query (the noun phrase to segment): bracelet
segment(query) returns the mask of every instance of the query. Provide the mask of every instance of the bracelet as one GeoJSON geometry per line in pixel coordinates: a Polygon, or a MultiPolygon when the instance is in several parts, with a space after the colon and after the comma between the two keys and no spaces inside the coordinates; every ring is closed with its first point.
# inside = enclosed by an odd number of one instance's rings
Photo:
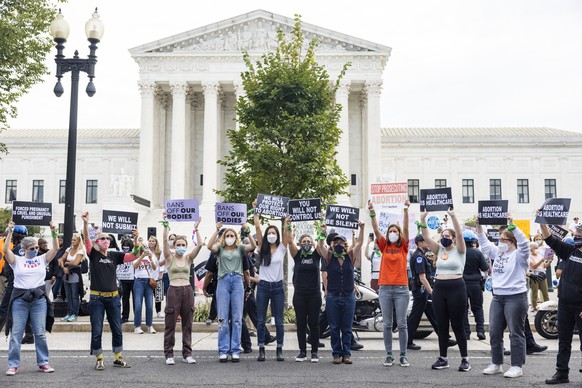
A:
{"type": "Polygon", "coordinates": [[[292,225],[288,224],[286,227],[287,231],[292,231],[293,227],[292,229],[292,225]]]}
{"type": "Polygon", "coordinates": [[[57,231],[52,231],[51,234],[53,238],[58,238],[59,234],[57,231]]]}
{"type": "Polygon", "coordinates": [[[509,224],[507,229],[508,231],[512,231],[516,229],[517,227],[513,222],[509,224]]]}
{"type": "Polygon", "coordinates": [[[370,211],[369,216],[370,214],[371,219],[372,218],[376,217],[376,212],[374,211],[370,211]]]}
{"type": "Polygon", "coordinates": [[[169,223],[167,220],[161,220],[163,221],[159,221],[163,226],[166,229],[170,230],[169,223]]]}
{"type": "Polygon", "coordinates": [[[416,224],[418,228],[426,228],[429,226],[425,223],[421,223],[418,221],[416,221],[415,224],[416,224]]]}

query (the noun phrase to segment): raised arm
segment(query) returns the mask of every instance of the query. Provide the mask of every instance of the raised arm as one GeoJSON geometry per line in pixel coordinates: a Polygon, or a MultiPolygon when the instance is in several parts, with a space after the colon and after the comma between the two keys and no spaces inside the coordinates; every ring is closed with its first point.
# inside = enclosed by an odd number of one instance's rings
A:
{"type": "Polygon", "coordinates": [[[325,238],[322,236],[327,234],[327,228],[325,224],[321,224],[321,236],[318,236],[318,240],[316,246],[316,250],[321,257],[323,258],[326,263],[328,263],[331,258],[331,253],[325,246],[324,244],[325,238]]]}
{"type": "Polygon", "coordinates": [[[191,252],[186,255],[186,258],[192,263],[200,251],[203,245],[203,240],[201,234],[200,234],[198,229],[201,222],[201,216],[198,221],[194,223],[194,227],[196,238],[196,245],[191,252]]]}
{"type": "Polygon", "coordinates": [[[428,214],[428,211],[425,211],[421,213],[420,220],[420,227],[422,236],[424,240],[428,245],[430,250],[436,255],[437,255],[440,247],[438,243],[432,239],[428,230],[428,228],[426,224],[426,218],[428,214]]]}
{"type": "Polygon", "coordinates": [[[293,240],[292,235],[292,226],[290,222],[290,217],[288,216],[282,220],[283,237],[282,240],[282,244],[287,248],[290,242],[293,240]]]}
{"type": "Polygon", "coordinates": [[[260,218],[256,210],[257,203],[256,199],[252,204],[254,212],[253,219],[254,224],[256,232],[257,240],[257,245],[260,246],[262,245],[262,238],[263,238],[262,234],[262,230],[260,220],[260,218]]]}
{"type": "Polygon", "coordinates": [[[243,228],[249,240],[249,244],[243,244],[245,252],[253,252],[256,248],[256,242],[254,238],[250,234],[250,226],[248,223],[244,223],[243,228]]]}
{"type": "Polygon", "coordinates": [[[356,268],[361,266],[361,248],[363,244],[363,241],[365,233],[365,223],[361,221],[359,221],[359,235],[356,244],[353,246],[352,251],[353,264],[356,268]]]}
{"type": "Polygon", "coordinates": [[[219,250],[217,243],[217,237],[218,233],[224,224],[222,222],[218,222],[215,229],[213,233],[210,237],[207,242],[207,246],[209,250],[213,253],[218,254],[219,250]]]}
{"type": "Polygon", "coordinates": [[[368,201],[368,207],[370,215],[371,221],[372,226],[375,237],[377,241],[380,241],[382,237],[383,237],[379,228],[377,219],[377,215],[374,209],[373,203],[370,201],[368,201]]]}
{"type": "Polygon", "coordinates": [[[85,244],[85,248],[88,255],[91,252],[93,247],[92,242],[89,235],[88,229],[89,217],[89,213],[87,212],[83,212],[81,217],[83,221],[83,243],[85,244]]]}
{"type": "MultiPolygon", "coordinates": [[[[297,245],[295,239],[296,238],[295,234],[293,226],[290,231],[287,232],[291,235],[289,239],[289,250],[291,257],[295,257],[297,253],[298,253],[300,248],[297,245]]],[[[290,219],[288,225],[292,226],[290,219]]]]}
{"type": "Polygon", "coordinates": [[[3,249],[4,256],[7,262],[12,266],[15,262],[15,257],[14,253],[10,250],[10,242],[12,241],[12,237],[14,226],[14,222],[10,219],[8,226],[8,232],[5,239],[3,249]]]}
{"type": "Polygon", "coordinates": [[[405,241],[409,241],[409,210],[410,202],[408,199],[404,202],[403,215],[403,230],[402,228],[403,236],[403,240],[405,241]]]}
{"type": "Polygon", "coordinates": [[[462,254],[466,252],[466,245],[463,237],[462,236],[462,232],[463,232],[460,224],[453,209],[449,208],[447,212],[452,220],[454,229],[457,236],[456,242],[457,248],[457,250],[462,254]]]}
{"type": "Polygon", "coordinates": [[[172,253],[171,253],[169,244],[168,239],[169,222],[167,220],[167,213],[165,210],[163,213],[163,219],[162,223],[163,227],[163,232],[162,239],[163,237],[162,250],[164,258],[164,262],[172,260],[171,259],[171,257],[172,253]]]}
{"type": "Polygon", "coordinates": [[[58,232],[56,228],[56,225],[52,220],[49,224],[49,225],[51,232],[52,240],[52,246],[50,250],[46,253],[46,262],[49,263],[52,261],[56,254],[59,248],[58,236],[58,232]]]}

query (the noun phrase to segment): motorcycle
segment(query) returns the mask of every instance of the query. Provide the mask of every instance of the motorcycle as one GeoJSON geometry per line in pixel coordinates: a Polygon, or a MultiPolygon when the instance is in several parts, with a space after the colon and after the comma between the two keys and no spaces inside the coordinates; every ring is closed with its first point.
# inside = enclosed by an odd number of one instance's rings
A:
{"type": "MultiPolygon", "coordinates": [[[[558,323],[557,319],[558,311],[558,302],[554,301],[548,301],[540,304],[534,320],[536,330],[543,338],[550,339],[558,339],[558,323]]],[[[574,329],[574,334],[578,334],[578,328],[576,325],[574,329]]]]}

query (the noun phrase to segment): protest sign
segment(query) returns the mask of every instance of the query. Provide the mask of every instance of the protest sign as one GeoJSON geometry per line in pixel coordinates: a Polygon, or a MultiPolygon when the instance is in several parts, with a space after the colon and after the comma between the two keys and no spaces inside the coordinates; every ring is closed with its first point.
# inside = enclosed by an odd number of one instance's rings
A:
{"type": "Polygon", "coordinates": [[[495,244],[497,244],[498,243],[500,234],[498,229],[493,228],[489,228],[488,230],[487,228],[487,234],[490,238],[491,241],[495,244]]]}
{"type": "Polygon", "coordinates": [[[287,212],[289,199],[288,197],[284,197],[271,195],[260,194],[257,196],[257,200],[256,213],[265,216],[271,216],[275,218],[283,218],[287,216],[287,212]]]}
{"type": "Polygon", "coordinates": [[[359,209],[351,207],[336,205],[327,205],[326,210],[325,222],[328,227],[335,227],[351,229],[356,229],[360,226],[358,225],[359,215],[359,209]]]}
{"type": "Polygon", "coordinates": [[[13,201],[12,216],[12,220],[16,225],[41,226],[48,226],[52,218],[52,203],[32,202],[13,201]]]}
{"type": "Polygon", "coordinates": [[[548,227],[553,235],[559,239],[562,240],[566,237],[569,232],[568,230],[559,226],[555,225],[548,225],[548,227]]]}
{"type": "Polygon", "coordinates": [[[298,240],[302,235],[308,235],[312,237],[312,239],[315,235],[314,223],[313,222],[305,221],[301,221],[297,222],[293,222],[293,226],[295,235],[298,240]]]}
{"type": "Polygon", "coordinates": [[[447,187],[448,188],[428,189],[420,189],[420,211],[445,211],[453,207],[453,201],[452,197],[451,188],[447,187]]]}
{"type": "Polygon", "coordinates": [[[427,226],[431,229],[434,230],[438,229],[441,225],[440,219],[436,216],[429,216],[427,220],[426,221],[427,226]]]}
{"type": "MultiPolygon", "coordinates": [[[[386,236],[388,229],[390,225],[395,224],[402,228],[403,224],[403,214],[395,214],[383,212],[378,215],[378,226],[380,231],[383,236],[386,236]]],[[[413,214],[409,214],[409,230],[416,231],[415,221],[417,217],[413,214]],[[411,227],[414,226],[414,228],[411,227]]],[[[412,233],[408,234],[413,237],[412,233]]]]}
{"type": "Polygon", "coordinates": [[[485,200],[483,201],[478,201],[478,212],[477,217],[481,225],[507,225],[508,209],[508,200],[485,200]]]}
{"type": "Polygon", "coordinates": [[[199,201],[194,199],[182,199],[178,200],[165,200],[165,209],[167,213],[167,219],[171,221],[182,222],[189,222],[198,221],[199,217],[199,201]]]}
{"type": "Polygon", "coordinates": [[[292,200],[288,201],[288,213],[292,222],[301,221],[321,220],[321,198],[316,198],[314,199],[306,199],[292,200]]]}
{"type": "Polygon", "coordinates": [[[513,220],[513,222],[526,236],[529,241],[530,238],[531,222],[528,218],[527,220],[513,220]]]}
{"type": "Polygon", "coordinates": [[[554,225],[566,225],[570,206],[571,198],[550,198],[545,201],[538,212],[536,216],[535,222],[539,224],[554,225]]]}
{"type": "Polygon", "coordinates": [[[132,233],[130,232],[137,227],[138,217],[138,213],[106,210],[103,210],[102,217],[102,231],[106,233],[128,234],[132,233]]]}
{"type": "Polygon", "coordinates": [[[215,223],[221,222],[225,225],[241,225],[247,222],[247,204],[229,203],[216,203],[215,208],[215,223]]]}
{"type": "Polygon", "coordinates": [[[404,202],[409,199],[408,194],[408,182],[399,182],[397,183],[375,183],[371,184],[371,191],[370,199],[376,208],[381,210],[402,208],[404,206],[404,202]]]}
{"type": "Polygon", "coordinates": [[[129,261],[130,262],[125,262],[121,264],[117,265],[116,272],[116,276],[118,280],[123,281],[132,281],[135,279],[135,275],[133,266],[133,262],[129,261]]]}

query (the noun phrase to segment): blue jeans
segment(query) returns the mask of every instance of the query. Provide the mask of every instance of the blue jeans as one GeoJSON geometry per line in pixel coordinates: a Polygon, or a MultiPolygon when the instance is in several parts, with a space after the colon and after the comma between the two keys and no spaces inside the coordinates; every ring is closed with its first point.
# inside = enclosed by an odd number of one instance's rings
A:
{"type": "Polygon", "coordinates": [[[256,298],[257,302],[257,333],[259,346],[265,346],[265,329],[267,308],[270,300],[271,304],[271,312],[275,319],[276,331],[277,347],[283,347],[284,339],[284,323],[283,318],[285,293],[284,292],[283,281],[275,282],[269,282],[261,280],[258,285],[256,298]]]}
{"type": "Polygon", "coordinates": [[[508,327],[509,333],[511,356],[511,366],[516,366],[520,367],[525,363],[526,351],[525,328],[525,318],[527,314],[528,303],[527,300],[527,292],[513,295],[494,295],[490,305],[489,325],[492,363],[498,365],[503,364],[503,334],[506,326],[508,327]]]}
{"type": "Polygon", "coordinates": [[[410,297],[408,286],[385,286],[383,285],[379,287],[379,302],[381,307],[383,320],[383,334],[385,349],[387,353],[392,353],[392,333],[393,311],[395,308],[396,314],[396,319],[399,332],[399,344],[401,353],[406,353],[408,340],[407,317],[407,310],[410,297]]]}
{"type": "Polygon", "coordinates": [[[79,283],[72,283],[64,282],[65,293],[67,302],[67,315],[73,315],[78,316],[80,302],[79,295],[79,283]]]}
{"type": "Polygon", "coordinates": [[[8,368],[18,368],[20,365],[20,357],[21,343],[27,320],[30,318],[34,336],[37,365],[39,366],[48,364],[49,352],[45,332],[47,313],[47,303],[45,297],[43,296],[28,303],[21,298],[17,298],[12,301],[11,309],[13,322],[12,324],[11,335],[8,352],[8,368]]]}
{"type": "Polygon", "coordinates": [[[134,327],[141,327],[142,317],[142,311],[143,301],[145,297],[146,317],[146,324],[149,328],[153,323],[153,290],[149,283],[149,278],[136,278],[134,281],[133,291],[134,303],[134,327]]]}
{"type": "Polygon", "coordinates": [[[326,311],[330,329],[332,353],[333,357],[342,356],[351,356],[350,348],[352,339],[352,327],[355,305],[355,295],[352,293],[348,295],[339,295],[327,294],[326,301],[326,311]]]}
{"type": "Polygon", "coordinates": [[[119,295],[112,297],[106,297],[94,295],[90,295],[89,305],[91,328],[91,354],[96,356],[103,353],[102,344],[102,338],[104,317],[106,312],[112,335],[112,351],[115,353],[123,351],[123,343],[121,321],[121,303],[119,295]]]}
{"type": "Polygon", "coordinates": [[[218,349],[219,355],[229,354],[239,355],[241,350],[240,348],[242,325],[242,320],[244,300],[244,293],[243,280],[241,274],[229,273],[218,281],[216,292],[218,316],[218,349]],[[232,332],[229,322],[229,312],[231,314],[232,332]]]}

